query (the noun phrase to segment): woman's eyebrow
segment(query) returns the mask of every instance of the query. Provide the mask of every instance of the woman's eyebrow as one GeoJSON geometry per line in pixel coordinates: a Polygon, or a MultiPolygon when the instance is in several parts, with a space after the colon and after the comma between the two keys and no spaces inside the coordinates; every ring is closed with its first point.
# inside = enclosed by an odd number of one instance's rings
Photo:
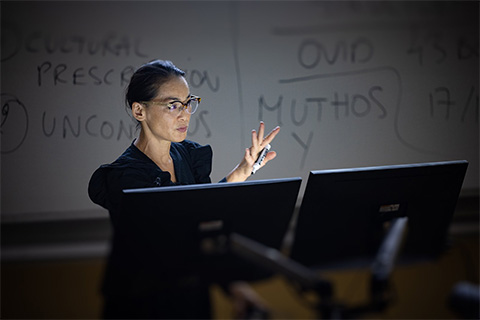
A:
{"type": "MultiPolygon", "coordinates": [[[[161,101],[178,101],[183,102],[183,100],[177,97],[165,97],[167,98],[162,98],[161,101]]],[[[193,96],[190,94],[188,94],[187,98],[184,100],[187,100],[193,96]]]]}

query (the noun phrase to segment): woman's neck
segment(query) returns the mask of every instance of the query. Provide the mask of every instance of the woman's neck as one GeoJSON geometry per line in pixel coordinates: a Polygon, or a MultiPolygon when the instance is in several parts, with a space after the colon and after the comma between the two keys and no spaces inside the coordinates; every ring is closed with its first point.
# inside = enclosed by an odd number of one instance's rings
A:
{"type": "Polygon", "coordinates": [[[171,141],[159,141],[152,139],[147,139],[144,135],[140,134],[139,138],[133,144],[141,151],[145,154],[160,167],[163,171],[167,171],[171,173],[173,182],[175,178],[174,171],[174,166],[173,161],[170,154],[171,141]]]}

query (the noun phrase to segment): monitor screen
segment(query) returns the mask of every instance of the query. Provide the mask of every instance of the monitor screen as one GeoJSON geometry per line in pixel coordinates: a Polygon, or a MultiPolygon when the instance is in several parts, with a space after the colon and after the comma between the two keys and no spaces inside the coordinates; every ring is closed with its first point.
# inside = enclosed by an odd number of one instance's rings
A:
{"type": "Polygon", "coordinates": [[[122,209],[122,222],[115,232],[129,232],[132,236],[132,241],[139,241],[141,237],[147,245],[155,242],[155,250],[171,256],[176,254],[187,255],[199,254],[198,249],[199,242],[211,235],[234,232],[259,242],[267,246],[279,249],[281,247],[295,207],[302,178],[286,178],[282,179],[261,180],[233,183],[219,183],[124,190],[124,199],[122,209]]]}
{"type": "Polygon", "coordinates": [[[466,161],[441,162],[360,168],[316,171],[310,173],[296,224],[294,240],[290,254],[291,258],[305,265],[321,269],[359,267],[365,267],[371,264],[390,225],[391,219],[404,216],[408,218],[407,228],[399,261],[436,258],[445,247],[449,225],[452,218],[468,164],[466,161]]]}

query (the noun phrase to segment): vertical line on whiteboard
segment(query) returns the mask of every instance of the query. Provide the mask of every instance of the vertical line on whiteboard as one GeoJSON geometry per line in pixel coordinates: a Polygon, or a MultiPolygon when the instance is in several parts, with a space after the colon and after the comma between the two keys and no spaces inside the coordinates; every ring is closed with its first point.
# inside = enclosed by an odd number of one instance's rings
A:
{"type": "Polygon", "coordinates": [[[232,32],[233,54],[235,67],[235,71],[237,83],[238,98],[240,119],[240,125],[241,147],[244,148],[246,147],[244,139],[245,139],[244,130],[244,112],[243,97],[242,82],[241,77],[240,66],[238,54],[238,35],[239,29],[238,13],[237,6],[235,2],[231,2],[230,9],[231,20],[232,28],[231,27],[232,32]]]}

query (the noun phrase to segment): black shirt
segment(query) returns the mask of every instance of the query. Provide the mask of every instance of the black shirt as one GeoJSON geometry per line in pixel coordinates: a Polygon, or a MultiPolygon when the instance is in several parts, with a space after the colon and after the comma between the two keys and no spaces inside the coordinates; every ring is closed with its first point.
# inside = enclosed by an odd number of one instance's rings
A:
{"type": "MultiPolygon", "coordinates": [[[[123,189],[155,187],[176,185],[171,180],[170,173],[163,171],[146,155],[141,151],[132,143],[128,149],[116,160],[112,163],[103,165],[95,171],[90,180],[88,192],[92,201],[110,211],[117,211],[120,202],[123,189]]],[[[183,185],[201,183],[211,183],[210,177],[213,153],[210,145],[202,146],[194,141],[185,140],[180,143],[172,143],[170,153],[174,163],[177,184],[183,185]]]]}
{"type": "Polygon", "coordinates": [[[89,183],[88,192],[92,201],[108,210],[113,226],[113,237],[102,288],[103,293],[106,297],[105,317],[148,318],[179,317],[209,317],[208,282],[198,275],[197,270],[189,265],[173,268],[168,265],[169,256],[157,251],[158,246],[146,235],[155,232],[155,226],[149,225],[149,221],[137,221],[134,211],[127,214],[121,210],[123,189],[140,188],[206,183],[211,183],[210,176],[213,153],[210,146],[202,146],[195,142],[186,140],[180,143],[171,143],[170,154],[173,160],[177,182],[172,183],[170,173],[163,171],[147,156],[132,143],[120,157],[112,163],[100,166],[93,174],[89,183]]]}

